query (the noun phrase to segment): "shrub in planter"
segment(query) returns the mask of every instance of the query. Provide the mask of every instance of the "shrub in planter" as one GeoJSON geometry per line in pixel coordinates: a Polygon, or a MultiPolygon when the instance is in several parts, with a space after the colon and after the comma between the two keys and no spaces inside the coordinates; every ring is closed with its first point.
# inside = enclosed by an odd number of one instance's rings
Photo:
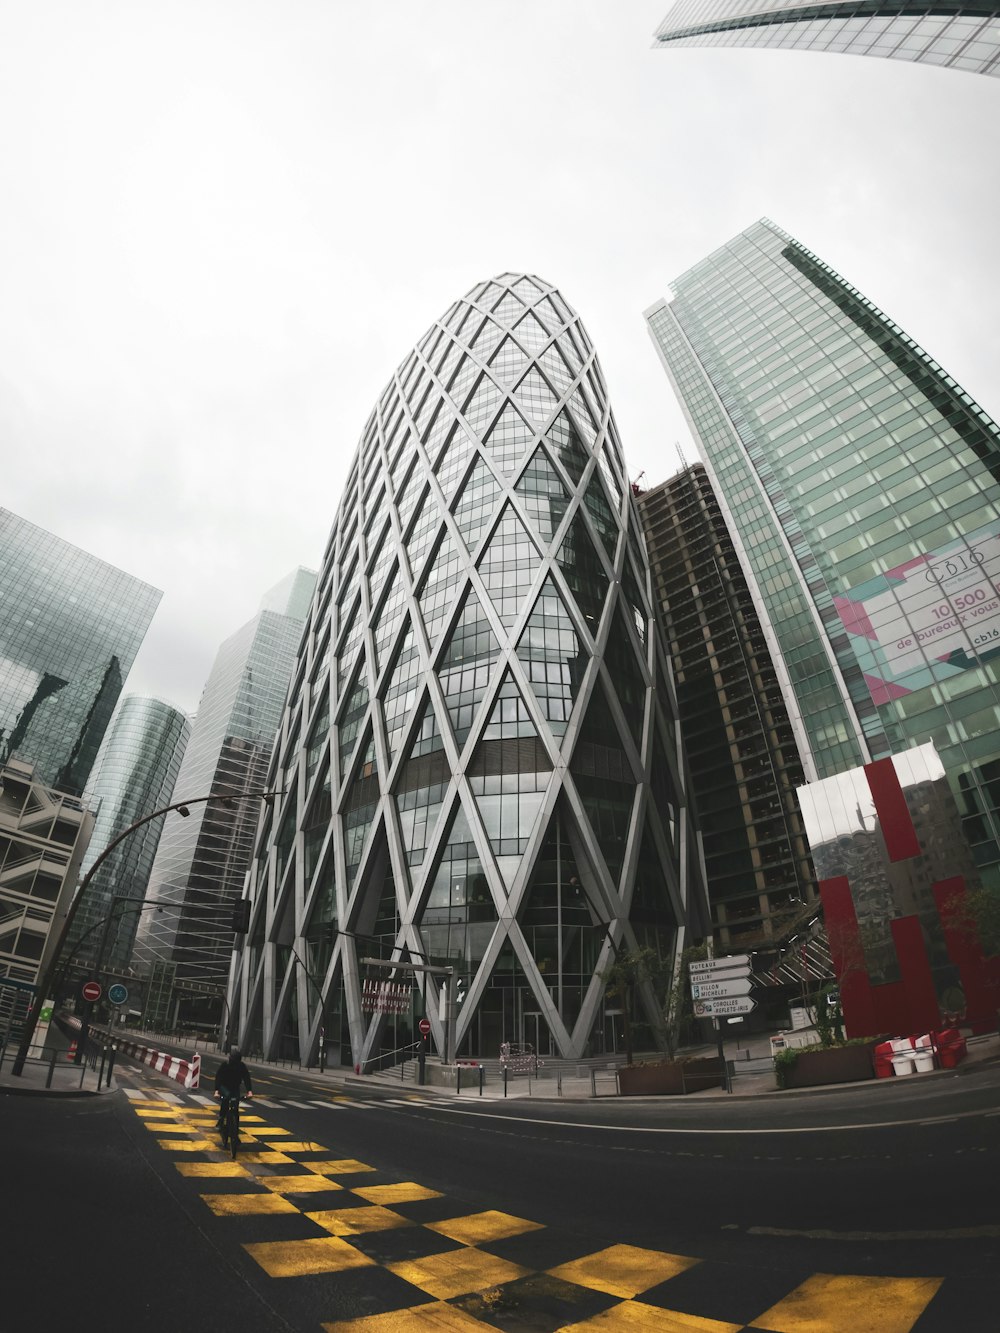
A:
{"type": "Polygon", "coordinates": [[[874,1077],[872,1050],[880,1039],[865,1039],[827,1047],[817,1046],[785,1049],[776,1055],[774,1061],[776,1084],[779,1089],[807,1087],[866,1080],[874,1077]]]}
{"type": "Polygon", "coordinates": [[[724,1074],[723,1062],[717,1057],[693,1057],[688,1059],[628,1065],[618,1070],[619,1095],[680,1095],[719,1086],[724,1074]]]}

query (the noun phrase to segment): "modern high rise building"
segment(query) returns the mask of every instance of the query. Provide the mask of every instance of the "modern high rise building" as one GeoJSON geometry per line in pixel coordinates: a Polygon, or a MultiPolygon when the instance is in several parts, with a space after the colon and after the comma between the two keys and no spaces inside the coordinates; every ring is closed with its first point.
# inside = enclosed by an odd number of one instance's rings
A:
{"type": "Polygon", "coordinates": [[[161,592],[7,511],[0,511],[0,761],[15,759],[32,764],[35,782],[78,796],[83,792],[123,685],[161,597],[161,592]]]}
{"type": "Polygon", "coordinates": [[[784,0],[678,0],[655,33],[655,45],[723,45],[807,49],[908,60],[996,76],[1000,74],[1000,9],[996,3],[944,6],[921,0],[903,6],[879,0],[860,6],[855,2],[812,0],[792,4],[784,0]]]}
{"type": "MultiPolygon", "coordinates": [[[[137,820],[169,804],[192,726],[186,716],[170,705],[156,698],[128,694],[122,699],[103,743],[84,797],[96,812],[94,834],[80,870],[85,876],[110,843],[137,820]]],[[[67,950],[76,963],[119,973],[128,967],[139,917],[134,905],[143,900],[162,830],[162,820],[153,820],[123,840],[103,862],[90,882],[74,921],[67,950]]]]}
{"type": "Polygon", "coordinates": [[[774,949],[817,912],[818,895],[796,791],[805,780],[778,675],[783,663],[773,661],[752,596],[705,467],[697,463],[636,497],[651,566],[653,592],[660,611],[675,679],[683,742],[692,762],[691,779],[703,837],[708,887],[718,952],[774,949]]]}
{"type": "Polygon", "coordinates": [[[888,317],[801,244],[764,219],[678,278],[671,302],[660,301],[646,313],[651,335],[689,420],[728,526],[775,662],[783,662],[782,687],[807,782],[933,741],[963,815],[963,828],[987,883],[1000,880],[1000,431],[987,414],[888,317]]]}
{"type": "MultiPolygon", "coordinates": [[[[389,382],[365,427],[331,534],[267,783],[286,794],[264,817],[248,888],[253,913],[245,946],[235,958],[229,1005],[244,1048],[314,1060],[324,1030],[330,1060],[362,1065],[415,1039],[415,1020],[426,1011],[439,1051],[496,1056],[503,1042],[567,1056],[615,1049],[622,1015],[606,998],[602,975],[618,951],[648,945],[668,960],[708,927],[699,844],[692,829],[679,753],[675,698],[650,602],[645,551],[599,364],[581,322],[555,289],[535,276],[507,274],[476,286],[435,322],[389,382]],[[439,971],[380,970],[363,960],[374,955],[439,971]]],[[[653,994],[641,996],[650,1041],[658,1018],[653,994]]]]}
{"type": "MultiPolygon", "coordinates": [[[[177,911],[145,912],[138,928],[133,966],[146,973],[157,963],[159,977],[169,968],[176,994],[218,994],[226,984],[233,942],[232,907],[241,895],[251,855],[260,801],[255,794],[263,790],[302,631],[315,587],[316,573],[300,567],[264,596],[258,613],[221,645],[207,681],[175,784],[175,800],[191,799],[188,815],[168,814],[144,896],[177,905],[177,911]],[[201,802],[202,797],[230,798],[201,802]]],[[[146,1012],[150,1022],[170,1021],[176,1006],[172,1000],[169,1011],[146,1012]]]]}

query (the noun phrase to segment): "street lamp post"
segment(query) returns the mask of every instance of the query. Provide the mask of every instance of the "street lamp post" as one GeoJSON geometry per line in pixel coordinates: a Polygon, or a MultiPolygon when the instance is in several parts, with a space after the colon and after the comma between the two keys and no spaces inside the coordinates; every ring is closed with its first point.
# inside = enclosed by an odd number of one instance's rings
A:
{"type": "Polygon", "coordinates": [[[256,790],[237,794],[221,793],[176,802],[150,813],[134,822],[113,839],[99,855],[81,880],[76,893],[69,905],[56,943],[48,962],[39,977],[36,990],[36,1002],[26,1018],[21,1041],[11,1071],[14,1076],[21,1076],[31,1046],[41,1006],[47,996],[56,972],[57,965],[77,912],[96,873],[110,853],[125,839],[152,820],[177,810],[183,818],[188,816],[190,805],[220,802],[231,805],[240,800],[256,797],[267,800],[284,793],[280,791],[256,790]]]}

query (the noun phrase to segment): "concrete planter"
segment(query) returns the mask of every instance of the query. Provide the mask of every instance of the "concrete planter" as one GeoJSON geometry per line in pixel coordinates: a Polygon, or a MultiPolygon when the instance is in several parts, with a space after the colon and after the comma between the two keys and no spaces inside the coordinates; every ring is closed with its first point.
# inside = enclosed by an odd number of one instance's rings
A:
{"type": "Polygon", "coordinates": [[[626,1066],[618,1070],[618,1087],[620,1096],[661,1095],[680,1095],[721,1086],[724,1071],[722,1061],[717,1057],[704,1057],[678,1061],[666,1061],[659,1064],[626,1066]]]}
{"type": "Polygon", "coordinates": [[[852,1082],[875,1078],[872,1053],[873,1043],[799,1052],[796,1060],[785,1068],[785,1089],[791,1089],[852,1082]]]}

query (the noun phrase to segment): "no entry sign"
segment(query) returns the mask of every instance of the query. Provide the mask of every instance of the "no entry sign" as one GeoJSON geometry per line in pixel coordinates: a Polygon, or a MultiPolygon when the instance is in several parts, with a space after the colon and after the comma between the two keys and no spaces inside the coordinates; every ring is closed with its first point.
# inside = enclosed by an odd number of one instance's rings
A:
{"type": "Polygon", "coordinates": [[[418,1029],[423,1036],[427,1036],[431,1030],[431,1024],[428,1018],[422,1018],[418,1024],[418,1029]]]}
{"type": "Polygon", "coordinates": [[[87,981],[82,988],[82,995],[84,1000],[92,1002],[99,1000],[102,993],[102,987],[97,981],[87,981]]]}

